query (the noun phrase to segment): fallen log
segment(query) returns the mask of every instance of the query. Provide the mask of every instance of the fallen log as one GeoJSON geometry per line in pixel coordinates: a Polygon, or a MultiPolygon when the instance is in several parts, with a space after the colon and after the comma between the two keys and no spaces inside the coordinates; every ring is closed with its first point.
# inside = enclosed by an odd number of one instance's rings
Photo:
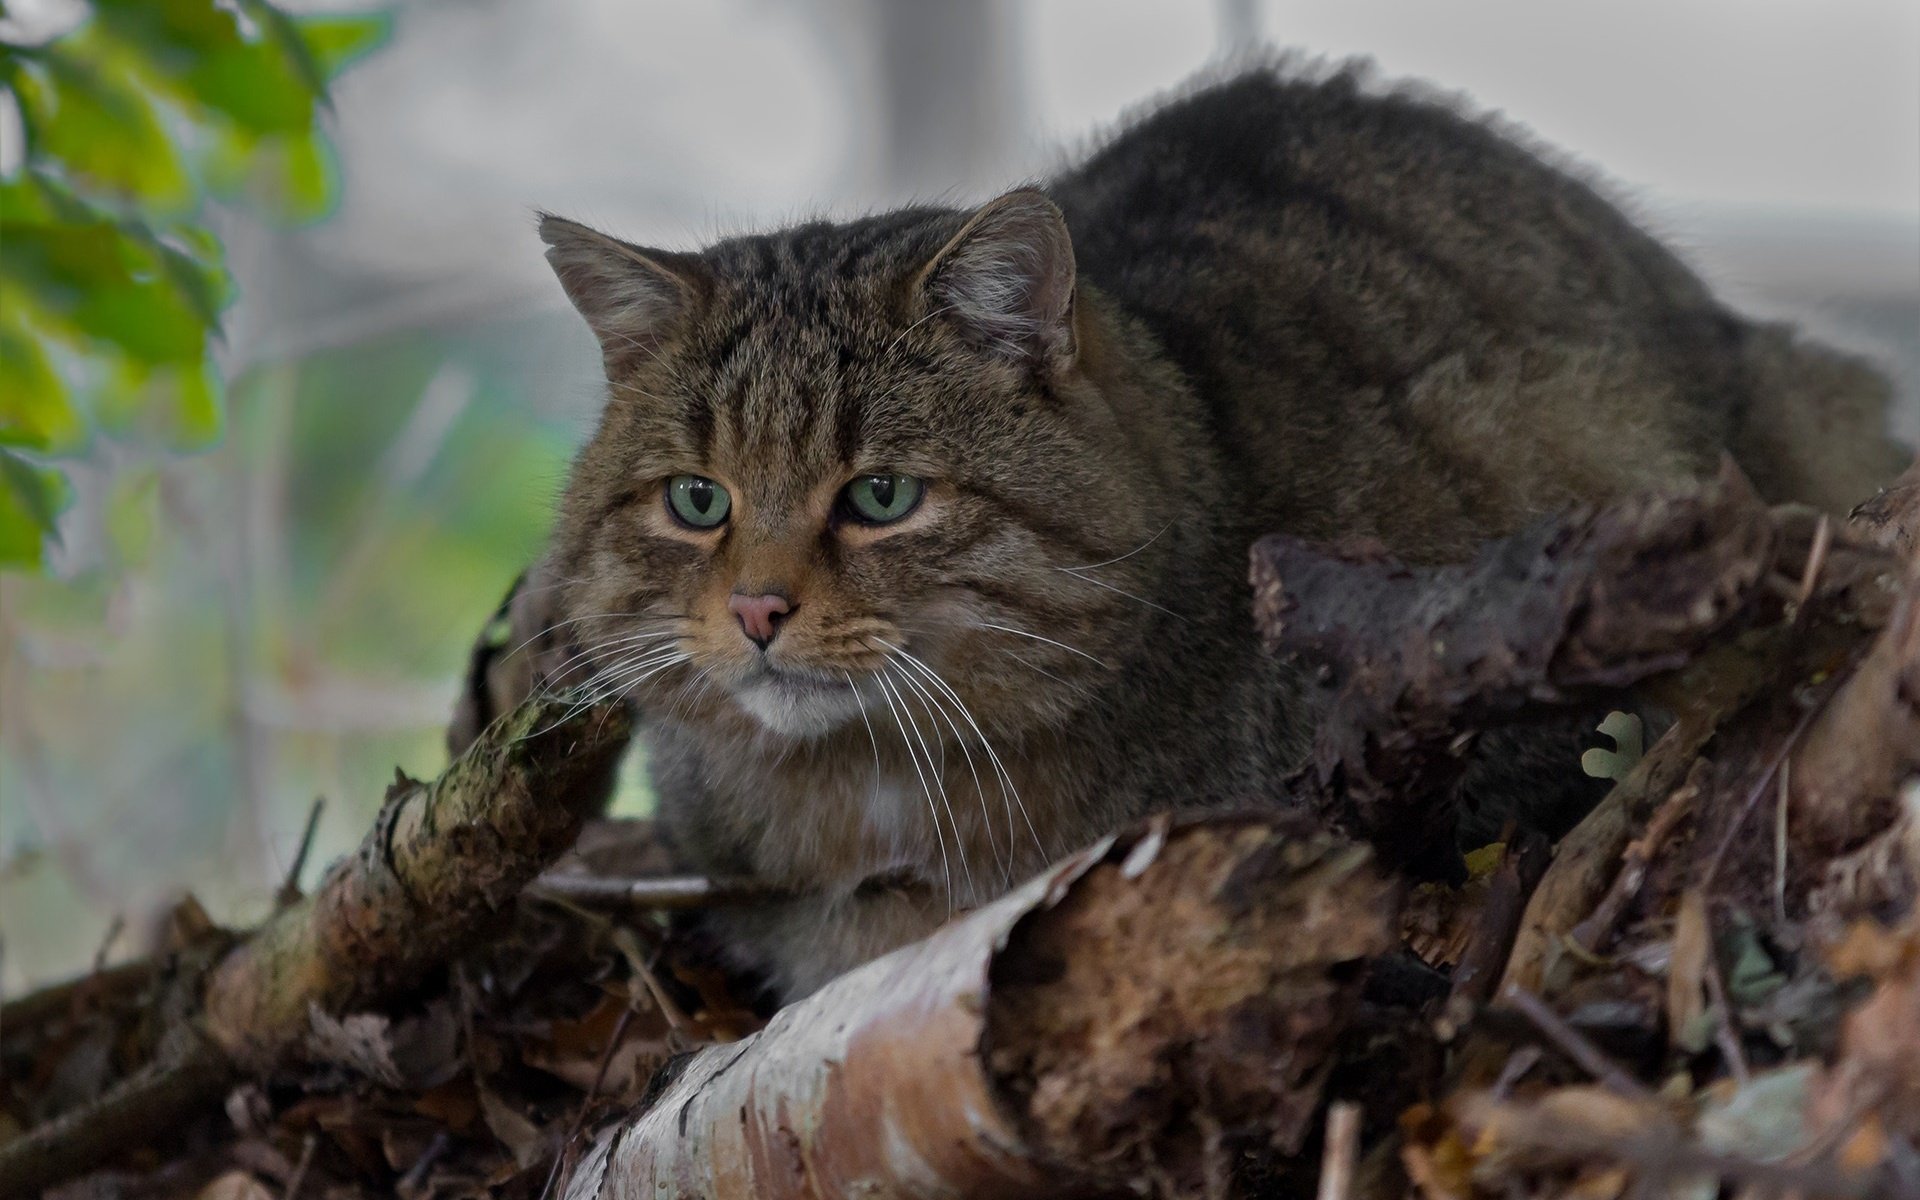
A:
{"type": "Polygon", "coordinates": [[[1282,534],[1263,538],[1251,550],[1255,621],[1270,648],[1322,668],[1332,695],[1307,762],[1290,783],[1293,796],[1343,830],[1371,841],[1392,866],[1415,862],[1452,843],[1455,786],[1466,769],[1460,741],[1477,730],[1574,706],[1679,667],[1764,594],[1780,536],[1768,509],[1730,465],[1716,482],[1693,493],[1640,496],[1548,521],[1490,544],[1466,564],[1414,567],[1368,551],[1333,552],[1282,534]]]}
{"type": "Polygon", "coordinates": [[[1326,1069],[1359,987],[1358,964],[1394,945],[1399,888],[1372,866],[1370,853],[1292,821],[1238,817],[1167,821],[1106,840],[931,936],[843,976],[739,1043],[709,1047],[681,1061],[642,1110],[600,1131],[571,1174],[564,1195],[574,1198],[739,1198],[910,1196],[1052,1197],[1107,1194],[1150,1179],[1171,1195],[1223,1184],[1236,1162],[1296,1150],[1313,1122],[1326,1069]]]}

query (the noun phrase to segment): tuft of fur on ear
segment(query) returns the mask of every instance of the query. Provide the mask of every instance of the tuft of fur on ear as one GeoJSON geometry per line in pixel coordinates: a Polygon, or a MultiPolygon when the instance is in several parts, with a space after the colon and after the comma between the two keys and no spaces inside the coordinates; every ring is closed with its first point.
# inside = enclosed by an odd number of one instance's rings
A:
{"type": "Polygon", "coordinates": [[[1074,355],[1073,312],[1076,272],[1071,240],[1062,214],[1049,198],[1035,189],[1022,189],[1003,195],[980,208],[954,238],[934,257],[922,274],[932,304],[986,350],[1050,371],[1068,366],[1074,355]]]}
{"type": "Polygon", "coordinates": [[[694,256],[649,250],[616,239],[573,221],[542,213],[538,232],[548,247],[546,255],[568,297],[600,341],[609,375],[653,356],[680,325],[702,294],[700,266],[694,256]]]}

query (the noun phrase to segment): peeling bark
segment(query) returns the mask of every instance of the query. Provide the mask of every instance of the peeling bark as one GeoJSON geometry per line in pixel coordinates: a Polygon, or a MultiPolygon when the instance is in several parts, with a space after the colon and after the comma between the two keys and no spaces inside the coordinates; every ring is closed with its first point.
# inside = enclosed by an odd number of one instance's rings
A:
{"type": "Polygon", "coordinates": [[[1920,574],[1915,574],[1896,607],[1892,619],[1808,729],[1788,760],[1790,823],[1796,848],[1817,861],[1847,852],[1891,825],[1898,813],[1898,788],[1920,771],[1920,574]]]}
{"type": "Polygon", "coordinates": [[[1270,647],[1326,669],[1335,695],[1293,793],[1344,830],[1372,841],[1391,865],[1412,862],[1451,842],[1453,789],[1465,767],[1459,741],[1475,730],[1579,703],[1676,668],[1759,598],[1775,559],[1778,530],[1767,508],[1730,466],[1716,483],[1695,493],[1634,497],[1603,508],[1583,510],[1490,544],[1466,564],[1416,567],[1378,556],[1332,554],[1286,535],[1263,538],[1251,551],[1255,619],[1270,647]]]}
{"type": "Polygon", "coordinates": [[[1358,963],[1393,946],[1399,891],[1372,867],[1366,849],[1302,831],[1300,825],[1250,817],[1158,822],[1095,846],[928,938],[858,969],[783,1011],[759,1034],[691,1055],[642,1111],[600,1132],[571,1176],[564,1195],[635,1200],[899,1196],[1055,1197],[1108,1194],[1146,1177],[1175,1192],[1217,1180],[1247,1153],[1282,1154],[1297,1147],[1319,1100],[1320,1086],[1359,986],[1358,963]]]}

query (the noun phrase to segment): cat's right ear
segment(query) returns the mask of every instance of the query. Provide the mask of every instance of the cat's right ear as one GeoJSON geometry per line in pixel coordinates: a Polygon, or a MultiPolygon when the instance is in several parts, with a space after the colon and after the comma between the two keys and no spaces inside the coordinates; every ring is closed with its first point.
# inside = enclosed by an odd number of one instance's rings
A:
{"type": "Polygon", "coordinates": [[[546,255],[568,297],[600,341],[608,375],[618,374],[657,354],[661,346],[682,327],[705,292],[705,272],[695,256],[644,249],[606,235],[570,220],[542,213],[538,232],[548,248],[546,255]]]}

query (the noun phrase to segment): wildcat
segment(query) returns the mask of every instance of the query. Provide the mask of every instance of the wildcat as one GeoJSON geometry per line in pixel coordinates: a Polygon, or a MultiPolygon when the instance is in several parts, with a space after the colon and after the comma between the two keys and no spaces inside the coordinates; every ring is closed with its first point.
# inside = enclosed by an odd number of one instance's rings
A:
{"type": "Polygon", "coordinates": [[[1073,169],[967,212],[929,206],[728,239],[693,254],[644,249],[549,215],[539,228],[564,290],[600,340],[610,395],[600,425],[577,459],[543,568],[580,671],[639,704],[662,824],[692,867],[792,888],[790,903],[711,918],[734,959],[788,999],[990,897],[1124,820],[1156,808],[1258,801],[1298,755],[1313,719],[1289,670],[1263,656],[1250,623],[1245,550],[1260,533],[1373,538],[1409,561],[1448,560],[1553,509],[1705,476],[1729,450],[1767,498],[1844,507],[1902,465],[1882,430],[1887,386],[1864,365],[1728,311],[1682,264],[1583,182],[1492,125],[1422,95],[1376,89],[1356,67],[1315,76],[1271,65],[1192,90],[1137,119],[1073,169]]]}

